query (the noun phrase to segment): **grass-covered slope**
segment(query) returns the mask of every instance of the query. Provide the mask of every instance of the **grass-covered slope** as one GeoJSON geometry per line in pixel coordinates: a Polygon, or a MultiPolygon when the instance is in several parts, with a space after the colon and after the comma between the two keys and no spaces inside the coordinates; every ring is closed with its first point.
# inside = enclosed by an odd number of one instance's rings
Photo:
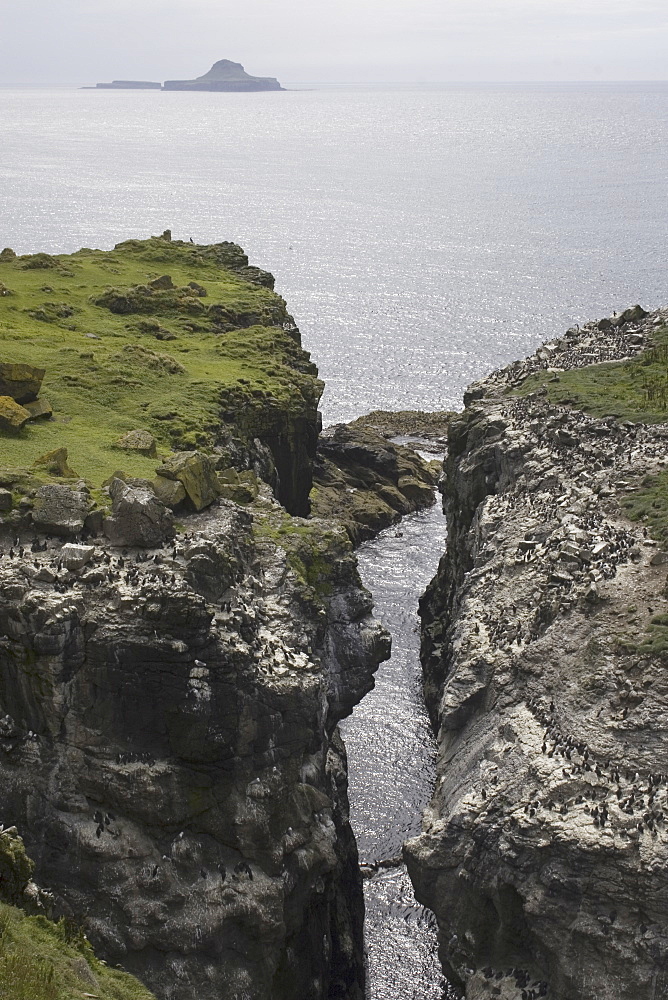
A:
{"type": "Polygon", "coordinates": [[[79,929],[64,919],[55,923],[42,915],[30,916],[20,908],[29,904],[34,909],[37,887],[29,881],[35,866],[26,853],[22,839],[13,827],[5,830],[0,825],[0,997],[4,1000],[77,1000],[85,998],[100,1000],[154,1000],[153,995],[131,975],[110,968],[96,958],[90,945],[79,929]],[[28,894],[29,883],[34,891],[28,894]]]}
{"type": "Polygon", "coordinates": [[[94,997],[100,1000],[154,1000],[154,996],[132,976],[110,968],[95,958],[91,948],[82,936],[71,933],[64,921],[54,923],[41,916],[28,916],[16,907],[0,903],[0,996],[5,1000],[83,1000],[94,997]]]}
{"type": "Polygon", "coordinates": [[[146,429],[156,437],[159,451],[212,447],[219,439],[222,423],[260,437],[271,413],[280,410],[284,421],[314,416],[322,386],[300,342],[283,300],[274,292],[272,276],[248,265],[244,253],[231,243],[201,246],[153,237],[146,241],[130,240],[109,251],[83,249],[71,255],[36,254],[18,257],[8,250],[0,253],[0,362],[23,363],[47,369],[40,395],[53,407],[53,419],[30,422],[18,434],[0,430],[0,465],[28,467],[40,456],[60,446],[69,449],[69,463],[75,472],[97,486],[119,466],[131,475],[151,476],[156,459],[119,451],[113,445],[127,430],[146,429]]]}
{"type": "Polygon", "coordinates": [[[668,420],[668,327],[662,326],[652,333],[653,344],[634,358],[629,360],[588,365],[554,373],[544,370],[532,374],[523,383],[518,393],[524,396],[544,387],[551,402],[562,405],[570,405],[598,417],[613,416],[621,420],[651,423],[659,423],[668,420]]]}

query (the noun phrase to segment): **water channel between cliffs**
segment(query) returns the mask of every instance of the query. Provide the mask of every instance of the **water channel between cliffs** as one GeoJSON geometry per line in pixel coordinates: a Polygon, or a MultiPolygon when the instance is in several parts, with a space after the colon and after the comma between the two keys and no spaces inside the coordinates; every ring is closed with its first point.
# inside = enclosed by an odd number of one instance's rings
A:
{"type": "MultiPolygon", "coordinates": [[[[363,699],[342,727],[348,753],[351,818],[362,862],[373,863],[400,855],[403,841],[419,832],[421,814],[432,790],[436,750],[422,695],[419,655],[418,600],[435,572],[444,547],[445,521],[438,502],[432,509],[405,517],[398,526],[389,528],[357,551],[362,582],[373,594],[376,615],[392,634],[392,658],[377,671],[375,689],[363,699]]],[[[432,915],[416,903],[406,868],[382,869],[365,883],[365,938],[368,957],[368,1000],[442,1000],[453,995],[444,981],[438,960],[435,923],[432,915]]]]}

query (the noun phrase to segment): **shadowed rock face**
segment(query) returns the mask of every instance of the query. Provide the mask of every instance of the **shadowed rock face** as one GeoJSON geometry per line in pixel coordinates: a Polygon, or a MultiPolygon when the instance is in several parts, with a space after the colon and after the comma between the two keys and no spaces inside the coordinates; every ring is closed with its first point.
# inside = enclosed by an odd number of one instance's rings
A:
{"type": "Polygon", "coordinates": [[[465,411],[451,423],[444,492],[449,532],[448,550],[422,602],[424,687],[441,746],[436,791],[424,818],[422,835],[406,844],[406,859],[419,899],[437,913],[443,964],[469,998],[546,996],[560,1000],[644,1000],[668,996],[668,890],[662,873],[668,860],[668,743],[665,722],[668,693],[665,665],[659,656],[634,652],[629,637],[639,643],[655,614],[666,611],[665,573],[654,542],[622,515],[620,503],[630,483],[665,466],[666,425],[620,423],[549,403],[543,391],[518,399],[507,394],[534,370],[579,368],[596,361],[635,355],[666,315],[628,317],[623,323],[589,325],[470,388],[465,411]]]}
{"type": "Polygon", "coordinates": [[[264,78],[251,76],[246,73],[242,65],[228,60],[224,59],[215,63],[207,73],[197,79],[179,81],[175,80],[165,81],[163,89],[168,90],[230,91],[277,91],[283,89],[275,78],[264,78]]]}
{"type": "Polygon", "coordinates": [[[388,638],[372,617],[370,597],[362,588],[344,530],[323,527],[319,584],[315,590],[289,566],[285,551],[262,527],[265,517],[286,518],[266,489],[252,510],[224,501],[184,519],[185,535],[150,551],[126,546],[122,553],[101,536],[89,541],[84,558],[75,561],[60,539],[36,539],[24,531],[20,548],[10,538],[0,542],[0,780],[3,823],[17,825],[37,866],[36,877],[54,893],[57,911],[79,920],[100,954],[138,975],[163,1000],[300,1000],[363,996],[362,903],[356,848],[348,822],[345,753],[335,726],[369,687],[378,662],[388,655],[388,638]]]}

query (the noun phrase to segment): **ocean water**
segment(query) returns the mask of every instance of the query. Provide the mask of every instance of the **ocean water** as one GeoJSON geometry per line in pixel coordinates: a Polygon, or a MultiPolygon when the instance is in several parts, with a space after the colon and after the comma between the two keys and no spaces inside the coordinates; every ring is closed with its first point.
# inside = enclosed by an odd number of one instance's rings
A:
{"type": "MultiPolygon", "coordinates": [[[[457,409],[465,386],[476,377],[525,354],[571,325],[639,302],[647,307],[668,303],[665,248],[668,219],[668,83],[508,85],[296,89],[285,93],[247,94],[0,90],[0,244],[22,252],[70,252],[82,246],[109,248],[120,240],[173,230],[176,239],[239,241],[253,262],[272,271],[328,386],[322,402],[325,423],[346,420],[375,408],[457,409]]],[[[398,855],[402,839],[416,831],[430,787],[434,749],[420,695],[416,600],[435,569],[445,530],[436,508],[384,533],[360,552],[361,572],[394,639],[394,657],[380,669],[376,688],[347,722],[353,820],[364,861],[398,855]]],[[[435,930],[429,916],[415,902],[404,868],[378,875],[365,883],[371,1000],[437,1000],[450,994],[435,960],[435,930]]]]}
{"type": "Polygon", "coordinates": [[[627,83],[312,89],[256,94],[0,90],[0,243],[21,252],[74,250],[83,245],[107,248],[122,239],[173,230],[175,236],[199,242],[230,239],[240,242],[254,262],[273,271],[328,385],[322,405],[326,422],[348,419],[376,407],[452,408],[460,405],[462,390],[470,380],[526,353],[575,322],[604,315],[638,301],[647,306],[667,302],[665,238],[668,220],[668,83],[627,83]]]}
{"type": "MultiPolygon", "coordinates": [[[[376,673],[375,686],[341,726],[348,752],[351,817],[362,862],[375,863],[400,856],[403,841],[419,833],[421,816],[433,788],[436,749],[421,690],[417,601],[434,573],[445,542],[445,520],[438,502],[433,508],[404,518],[400,525],[386,529],[376,539],[362,545],[357,554],[362,582],[374,592],[375,612],[392,634],[392,656],[376,673]]],[[[443,978],[437,956],[436,925],[432,914],[416,903],[407,871],[403,865],[397,868],[381,869],[364,883],[366,911],[365,938],[368,968],[368,1000],[445,1000],[452,995],[443,978]]]]}

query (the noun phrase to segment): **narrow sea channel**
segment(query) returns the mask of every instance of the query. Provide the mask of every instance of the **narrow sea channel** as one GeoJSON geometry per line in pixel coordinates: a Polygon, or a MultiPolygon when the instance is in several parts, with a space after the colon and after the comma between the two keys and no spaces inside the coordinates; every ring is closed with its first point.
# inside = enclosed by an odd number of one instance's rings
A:
{"type": "MultiPolygon", "coordinates": [[[[419,831],[421,813],[431,795],[436,749],[422,695],[419,650],[418,600],[436,570],[445,541],[445,522],[439,501],[433,508],[407,517],[358,549],[361,579],[374,596],[375,613],[392,634],[392,658],[378,669],[374,691],[367,695],[342,727],[348,753],[351,820],[358,843],[361,862],[374,863],[400,855],[403,841],[419,831]]],[[[441,1000],[453,996],[443,978],[438,960],[435,922],[431,914],[417,903],[404,865],[397,868],[381,869],[365,882],[366,923],[365,938],[368,960],[368,1000],[441,1000]]]]}

